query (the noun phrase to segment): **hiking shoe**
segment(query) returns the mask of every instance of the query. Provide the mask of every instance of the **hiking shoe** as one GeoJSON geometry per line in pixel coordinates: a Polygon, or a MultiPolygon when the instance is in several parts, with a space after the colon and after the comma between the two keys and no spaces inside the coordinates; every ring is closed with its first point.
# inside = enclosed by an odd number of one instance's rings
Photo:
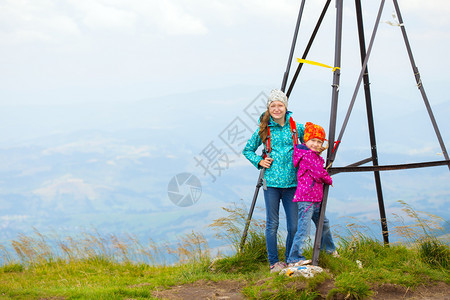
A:
{"type": "Polygon", "coordinates": [[[292,267],[297,267],[310,264],[313,262],[310,260],[301,260],[295,263],[291,263],[287,266],[292,267]]]}
{"type": "Polygon", "coordinates": [[[270,273],[273,273],[278,272],[287,267],[287,265],[283,262],[278,262],[270,266],[270,273]]]}
{"type": "Polygon", "coordinates": [[[332,253],[332,256],[336,258],[340,258],[340,256],[336,250],[332,253]]]}

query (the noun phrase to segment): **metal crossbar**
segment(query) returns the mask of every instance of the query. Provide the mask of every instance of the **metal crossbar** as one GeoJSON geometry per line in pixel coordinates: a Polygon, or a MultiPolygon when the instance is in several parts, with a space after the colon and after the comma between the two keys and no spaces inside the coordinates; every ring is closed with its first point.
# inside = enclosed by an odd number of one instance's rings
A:
{"type": "Polygon", "coordinates": [[[345,167],[332,167],[328,169],[328,174],[333,175],[338,174],[344,172],[359,172],[382,171],[388,171],[397,170],[412,169],[417,168],[432,167],[446,165],[450,165],[450,160],[444,160],[442,161],[436,161],[428,162],[414,163],[400,164],[379,166],[354,166],[350,165],[345,167]]]}

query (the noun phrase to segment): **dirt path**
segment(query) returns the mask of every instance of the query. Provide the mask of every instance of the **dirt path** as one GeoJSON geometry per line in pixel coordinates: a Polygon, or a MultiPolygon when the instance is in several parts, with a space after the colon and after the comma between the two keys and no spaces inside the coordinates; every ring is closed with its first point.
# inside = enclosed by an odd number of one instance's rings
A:
{"type": "Polygon", "coordinates": [[[221,281],[217,282],[200,280],[194,283],[174,287],[170,289],[161,291],[154,292],[152,296],[162,299],[168,299],[172,300],[179,299],[220,299],[235,300],[246,299],[240,292],[245,283],[234,281],[221,281]]]}
{"type": "MultiPolygon", "coordinates": [[[[173,300],[184,299],[191,300],[189,299],[230,300],[236,300],[245,299],[244,295],[240,292],[246,283],[237,281],[223,281],[217,282],[201,280],[191,284],[176,286],[166,290],[153,292],[153,296],[162,299],[168,299],[173,300]]],[[[414,300],[425,299],[450,300],[450,285],[441,282],[434,285],[424,286],[420,286],[413,290],[397,285],[389,284],[385,284],[375,288],[375,293],[372,298],[376,300],[401,299],[407,299],[414,300]]],[[[324,300],[329,291],[335,287],[332,280],[327,280],[316,289],[324,300]]],[[[299,281],[298,285],[293,284],[293,287],[300,291],[304,287],[305,283],[299,281]]],[[[344,299],[346,295],[341,295],[333,299],[344,299]]]]}

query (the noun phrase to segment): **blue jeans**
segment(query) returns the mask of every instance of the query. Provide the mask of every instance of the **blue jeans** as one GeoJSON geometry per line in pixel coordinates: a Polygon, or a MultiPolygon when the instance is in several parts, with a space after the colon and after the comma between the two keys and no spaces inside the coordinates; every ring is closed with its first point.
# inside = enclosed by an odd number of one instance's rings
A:
{"type": "Polygon", "coordinates": [[[267,187],[267,190],[264,190],[264,195],[266,210],[266,224],[265,237],[269,263],[272,265],[279,261],[277,245],[277,232],[279,224],[279,215],[280,199],[283,205],[286,217],[287,226],[287,235],[285,247],[286,247],[285,257],[287,258],[291,250],[292,245],[297,226],[298,214],[297,216],[298,208],[297,203],[292,201],[297,187],[287,188],[283,188],[267,187]]]}
{"type": "MultiPolygon", "coordinates": [[[[298,227],[294,239],[290,254],[286,262],[289,263],[295,263],[301,260],[305,260],[303,253],[306,247],[306,242],[309,237],[312,219],[315,224],[316,228],[319,220],[320,210],[320,203],[306,202],[298,202],[298,227]]],[[[332,238],[329,221],[325,216],[324,220],[321,243],[320,249],[330,253],[334,252],[336,249],[332,238]]]]}

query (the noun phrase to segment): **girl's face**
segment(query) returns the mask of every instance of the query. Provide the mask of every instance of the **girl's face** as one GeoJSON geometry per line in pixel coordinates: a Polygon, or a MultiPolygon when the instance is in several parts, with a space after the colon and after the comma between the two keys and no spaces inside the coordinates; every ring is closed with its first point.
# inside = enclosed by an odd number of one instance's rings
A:
{"type": "Polygon", "coordinates": [[[313,151],[318,152],[320,152],[321,148],[323,144],[323,141],[317,138],[313,138],[313,139],[308,140],[305,144],[307,147],[313,151]]]}
{"type": "Polygon", "coordinates": [[[269,108],[269,112],[274,121],[281,120],[285,118],[286,110],[286,108],[284,104],[280,101],[274,101],[270,103],[269,108]]]}

